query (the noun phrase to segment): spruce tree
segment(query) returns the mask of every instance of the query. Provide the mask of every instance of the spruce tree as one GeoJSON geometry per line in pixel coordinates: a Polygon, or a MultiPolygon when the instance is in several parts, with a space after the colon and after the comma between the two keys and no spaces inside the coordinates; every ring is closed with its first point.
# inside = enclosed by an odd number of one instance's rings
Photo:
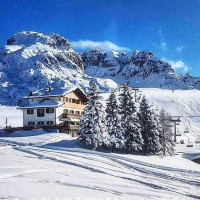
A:
{"type": "Polygon", "coordinates": [[[94,83],[91,87],[88,95],[88,99],[89,99],[86,106],[84,110],[84,114],[81,119],[80,124],[80,128],[79,132],[81,141],[85,143],[86,144],[91,145],[95,151],[97,147],[102,146],[108,146],[109,144],[109,136],[107,130],[105,118],[105,110],[103,105],[102,104],[102,98],[99,94],[100,92],[96,84],[94,83]]]}
{"type": "Polygon", "coordinates": [[[140,126],[141,126],[141,132],[144,143],[143,144],[143,152],[145,155],[148,154],[152,153],[153,154],[157,153],[160,149],[159,136],[159,132],[157,126],[156,119],[155,121],[155,116],[153,112],[150,108],[150,106],[147,101],[144,95],[141,101],[138,114],[140,126]]]}
{"type": "Polygon", "coordinates": [[[124,145],[124,137],[123,130],[121,127],[121,122],[119,116],[119,112],[117,100],[116,96],[114,92],[111,92],[111,93],[107,101],[106,110],[106,119],[108,132],[110,136],[110,144],[112,148],[112,152],[115,148],[122,148],[124,145]]]}
{"type": "Polygon", "coordinates": [[[125,147],[126,151],[130,151],[129,150],[133,151],[138,152],[142,150],[143,142],[140,131],[140,125],[138,120],[138,116],[136,114],[136,107],[134,102],[133,99],[130,88],[125,84],[121,87],[120,99],[119,97],[120,104],[119,107],[119,112],[121,116],[121,125],[124,130],[125,142],[125,147]]]}
{"type": "Polygon", "coordinates": [[[164,109],[161,109],[160,113],[159,114],[159,130],[160,136],[161,150],[161,154],[165,156],[168,155],[173,155],[174,151],[174,147],[175,145],[173,141],[173,134],[170,119],[170,117],[168,113],[166,113],[164,109]]]}

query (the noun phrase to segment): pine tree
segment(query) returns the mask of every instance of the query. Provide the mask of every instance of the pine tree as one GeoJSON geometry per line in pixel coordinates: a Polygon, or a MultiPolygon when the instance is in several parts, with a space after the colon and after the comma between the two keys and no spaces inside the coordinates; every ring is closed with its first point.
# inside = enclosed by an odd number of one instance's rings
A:
{"type": "Polygon", "coordinates": [[[81,141],[85,143],[85,144],[92,145],[92,146],[95,151],[97,147],[102,146],[108,146],[109,144],[109,136],[107,130],[105,118],[105,110],[103,105],[102,104],[102,98],[99,94],[99,90],[96,84],[94,83],[91,87],[88,96],[89,101],[88,101],[86,106],[84,110],[84,114],[81,119],[80,124],[80,128],[79,132],[81,141]]]}
{"type": "Polygon", "coordinates": [[[159,116],[159,131],[160,135],[161,151],[162,155],[166,156],[167,155],[173,155],[174,151],[174,147],[175,145],[173,141],[173,134],[171,126],[170,118],[169,114],[164,111],[164,109],[161,109],[159,116]]]}
{"type": "Polygon", "coordinates": [[[156,121],[155,116],[150,107],[144,95],[140,103],[140,106],[138,114],[140,126],[141,126],[141,131],[142,137],[144,141],[143,146],[143,152],[145,155],[151,153],[155,154],[156,153],[160,150],[159,135],[159,134],[156,121]]]}
{"type": "Polygon", "coordinates": [[[120,99],[119,97],[120,104],[119,107],[119,112],[121,116],[121,123],[122,127],[124,130],[125,141],[125,145],[126,151],[130,151],[129,150],[137,152],[142,150],[143,142],[140,131],[140,127],[138,119],[138,115],[137,117],[136,112],[137,111],[133,99],[130,88],[125,84],[121,87],[120,99]]]}
{"type": "Polygon", "coordinates": [[[123,130],[121,127],[121,122],[119,117],[119,113],[117,101],[116,96],[114,92],[111,92],[111,93],[107,101],[106,112],[106,119],[108,132],[110,136],[110,144],[112,148],[112,152],[115,148],[122,148],[124,145],[124,137],[123,130]]]}

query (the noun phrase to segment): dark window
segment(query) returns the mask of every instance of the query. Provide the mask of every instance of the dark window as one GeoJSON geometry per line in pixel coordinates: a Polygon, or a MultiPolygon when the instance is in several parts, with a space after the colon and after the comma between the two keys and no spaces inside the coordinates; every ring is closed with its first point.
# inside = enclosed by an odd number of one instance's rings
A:
{"type": "Polygon", "coordinates": [[[53,121],[47,121],[46,124],[51,125],[53,124],[53,121]]]}
{"type": "Polygon", "coordinates": [[[46,113],[54,113],[54,108],[47,108],[46,111],[46,113]]]}
{"type": "Polygon", "coordinates": [[[35,122],[34,121],[30,121],[29,123],[28,121],[28,125],[35,125],[35,122]]]}
{"type": "Polygon", "coordinates": [[[68,102],[68,97],[65,97],[65,102],[68,102]]]}
{"type": "Polygon", "coordinates": [[[66,109],[64,109],[64,113],[68,113],[68,110],[66,109]]]}
{"type": "Polygon", "coordinates": [[[37,117],[44,117],[44,109],[37,109],[37,117]]]}
{"type": "Polygon", "coordinates": [[[33,109],[28,109],[27,112],[27,114],[33,114],[34,113],[33,109]]]}
{"type": "Polygon", "coordinates": [[[72,99],[72,103],[76,103],[76,99],[72,99]]]}
{"type": "Polygon", "coordinates": [[[44,121],[38,121],[38,125],[44,125],[44,121]]]}
{"type": "Polygon", "coordinates": [[[80,100],[77,100],[77,104],[80,104],[80,100]]]}
{"type": "Polygon", "coordinates": [[[75,114],[80,115],[80,111],[75,111],[75,114]]]}
{"type": "Polygon", "coordinates": [[[70,110],[70,113],[73,114],[74,114],[74,110],[70,110]]]}

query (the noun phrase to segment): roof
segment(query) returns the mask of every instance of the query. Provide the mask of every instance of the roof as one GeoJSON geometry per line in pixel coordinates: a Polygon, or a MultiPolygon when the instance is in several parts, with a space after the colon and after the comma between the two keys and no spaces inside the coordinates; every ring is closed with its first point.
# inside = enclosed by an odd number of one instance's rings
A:
{"type": "Polygon", "coordinates": [[[62,88],[56,88],[49,92],[48,89],[43,89],[33,92],[33,95],[32,96],[28,96],[22,97],[25,99],[34,98],[47,97],[62,96],[73,91],[77,90],[77,89],[81,91],[84,95],[86,95],[80,88],[76,86],[71,86],[73,87],[64,88],[60,87],[62,88]]]}
{"type": "Polygon", "coordinates": [[[46,100],[42,102],[37,101],[33,102],[32,102],[27,105],[25,105],[17,107],[17,109],[24,109],[39,108],[47,108],[51,107],[56,108],[62,105],[64,102],[57,101],[51,100],[46,100]]]}

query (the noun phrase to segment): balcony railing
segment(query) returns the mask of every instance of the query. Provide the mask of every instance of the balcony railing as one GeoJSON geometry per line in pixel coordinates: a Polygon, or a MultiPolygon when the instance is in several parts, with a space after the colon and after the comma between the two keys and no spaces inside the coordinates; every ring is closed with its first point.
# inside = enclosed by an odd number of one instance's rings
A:
{"type": "Polygon", "coordinates": [[[63,113],[63,118],[73,118],[80,119],[81,115],[79,114],[63,113]]]}

